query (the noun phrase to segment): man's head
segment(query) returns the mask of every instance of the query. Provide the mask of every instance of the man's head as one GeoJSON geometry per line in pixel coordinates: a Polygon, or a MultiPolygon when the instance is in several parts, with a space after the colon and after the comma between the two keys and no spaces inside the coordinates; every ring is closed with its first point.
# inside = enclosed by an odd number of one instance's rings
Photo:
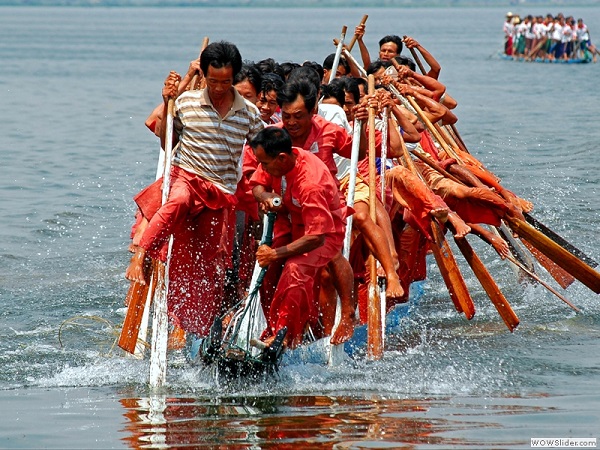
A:
{"type": "Polygon", "coordinates": [[[379,42],[379,59],[385,61],[389,60],[400,54],[403,48],[402,40],[399,36],[393,35],[387,35],[382,38],[379,42]]]}
{"type": "Polygon", "coordinates": [[[283,81],[276,73],[265,73],[262,78],[262,82],[256,105],[261,115],[261,119],[267,123],[275,113],[278,107],[277,100],[277,92],[283,86],[283,81]]]}
{"type": "Polygon", "coordinates": [[[312,126],[312,118],[315,112],[315,108],[317,100],[317,92],[313,83],[304,78],[299,78],[292,81],[288,81],[278,92],[277,97],[277,101],[281,109],[282,119],[284,126],[289,133],[292,139],[298,138],[307,137],[312,126]]]}
{"type": "MultiPolygon", "coordinates": [[[[335,52],[326,57],[323,63],[324,75],[323,79],[323,83],[328,83],[335,58],[335,52]]],[[[342,57],[340,57],[338,66],[334,78],[344,77],[350,74],[350,67],[347,61],[342,57]]]]}
{"type": "Polygon", "coordinates": [[[254,151],[256,158],[266,172],[273,176],[280,177],[292,170],[295,164],[296,156],[293,152],[292,147],[292,141],[290,136],[286,130],[276,127],[266,127],[256,135],[250,144],[254,151]]]}
{"type": "Polygon", "coordinates": [[[234,86],[243,97],[251,102],[251,103],[256,104],[259,92],[260,92],[262,81],[261,74],[253,65],[245,64],[234,78],[234,86]]]}
{"type": "Polygon", "coordinates": [[[240,52],[234,44],[224,41],[211,43],[203,50],[200,59],[200,67],[205,76],[208,75],[209,67],[213,67],[217,69],[228,67],[232,67],[232,76],[235,77],[241,69],[243,64],[240,52]]]}
{"type": "Polygon", "coordinates": [[[236,46],[228,42],[223,41],[210,44],[203,51],[200,58],[200,66],[206,80],[208,92],[213,102],[217,101],[225,95],[232,87],[235,76],[240,72],[242,65],[242,58],[236,46]]]}

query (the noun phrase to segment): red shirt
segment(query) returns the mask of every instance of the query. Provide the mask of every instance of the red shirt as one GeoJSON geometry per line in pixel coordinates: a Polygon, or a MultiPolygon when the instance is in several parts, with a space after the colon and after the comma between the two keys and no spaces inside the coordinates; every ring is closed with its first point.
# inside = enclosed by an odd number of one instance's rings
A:
{"type": "MultiPolygon", "coordinates": [[[[292,228],[292,241],[306,235],[343,235],[345,228],[345,211],[341,204],[337,181],[332,175],[325,164],[317,156],[294,146],[293,151],[297,156],[295,167],[282,177],[274,177],[263,170],[262,166],[258,167],[250,181],[251,188],[261,185],[270,191],[282,195],[283,203],[288,212],[288,220],[292,228]]],[[[283,213],[279,213],[278,221],[282,219],[283,213]]]]}

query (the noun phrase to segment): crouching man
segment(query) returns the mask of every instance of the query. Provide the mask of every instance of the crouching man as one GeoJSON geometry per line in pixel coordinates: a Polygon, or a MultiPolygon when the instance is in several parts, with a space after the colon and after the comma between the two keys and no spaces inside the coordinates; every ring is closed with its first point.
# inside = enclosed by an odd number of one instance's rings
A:
{"type": "Polygon", "coordinates": [[[284,343],[289,349],[299,345],[308,326],[319,328],[318,288],[315,284],[320,269],[328,263],[342,248],[345,228],[346,208],[342,205],[336,181],[327,167],[318,157],[307,151],[293,146],[287,130],[268,126],[250,142],[260,166],[250,180],[253,194],[262,211],[274,211],[278,213],[274,228],[273,246],[261,245],[256,254],[260,267],[268,266],[261,293],[261,299],[268,326],[261,338],[268,344],[281,328],[287,327],[287,334],[284,343]],[[274,206],[274,199],[282,199],[281,206],[274,206]]]}

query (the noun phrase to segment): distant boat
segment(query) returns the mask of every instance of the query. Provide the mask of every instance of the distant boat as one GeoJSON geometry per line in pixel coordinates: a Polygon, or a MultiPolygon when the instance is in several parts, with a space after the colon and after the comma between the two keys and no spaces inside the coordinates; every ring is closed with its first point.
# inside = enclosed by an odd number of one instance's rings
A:
{"type": "Polygon", "coordinates": [[[536,58],[532,60],[527,60],[523,57],[516,57],[502,53],[499,53],[499,57],[502,59],[507,60],[518,62],[531,62],[535,63],[558,64],[583,64],[591,62],[591,59],[583,58],[564,60],[561,59],[557,60],[550,60],[542,58],[536,58]]]}

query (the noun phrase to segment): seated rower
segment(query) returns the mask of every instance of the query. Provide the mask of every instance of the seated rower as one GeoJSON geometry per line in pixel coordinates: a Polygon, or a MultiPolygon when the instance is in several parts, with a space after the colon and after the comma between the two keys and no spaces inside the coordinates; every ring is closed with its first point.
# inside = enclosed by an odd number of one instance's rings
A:
{"type": "Polygon", "coordinates": [[[316,155],[297,147],[292,147],[292,139],[285,129],[269,127],[259,133],[250,143],[260,164],[250,181],[253,193],[262,210],[279,211],[274,230],[275,237],[272,247],[265,245],[260,246],[256,255],[258,263],[263,267],[269,266],[263,283],[277,285],[272,298],[261,298],[268,325],[262,337],[268,344],[284,326],[288,329],[284,344],[292,349],[301,343],[308,325],[316,325],[318,318],[318,305],[315,297],[314,284],[318,271],[332,260],[342,249],[345,226],[345,209],[342,205],[336,181],[325,164],[316,155]],[[282,198],[282,206],[274,207],[273,198],[282,198]]]}

